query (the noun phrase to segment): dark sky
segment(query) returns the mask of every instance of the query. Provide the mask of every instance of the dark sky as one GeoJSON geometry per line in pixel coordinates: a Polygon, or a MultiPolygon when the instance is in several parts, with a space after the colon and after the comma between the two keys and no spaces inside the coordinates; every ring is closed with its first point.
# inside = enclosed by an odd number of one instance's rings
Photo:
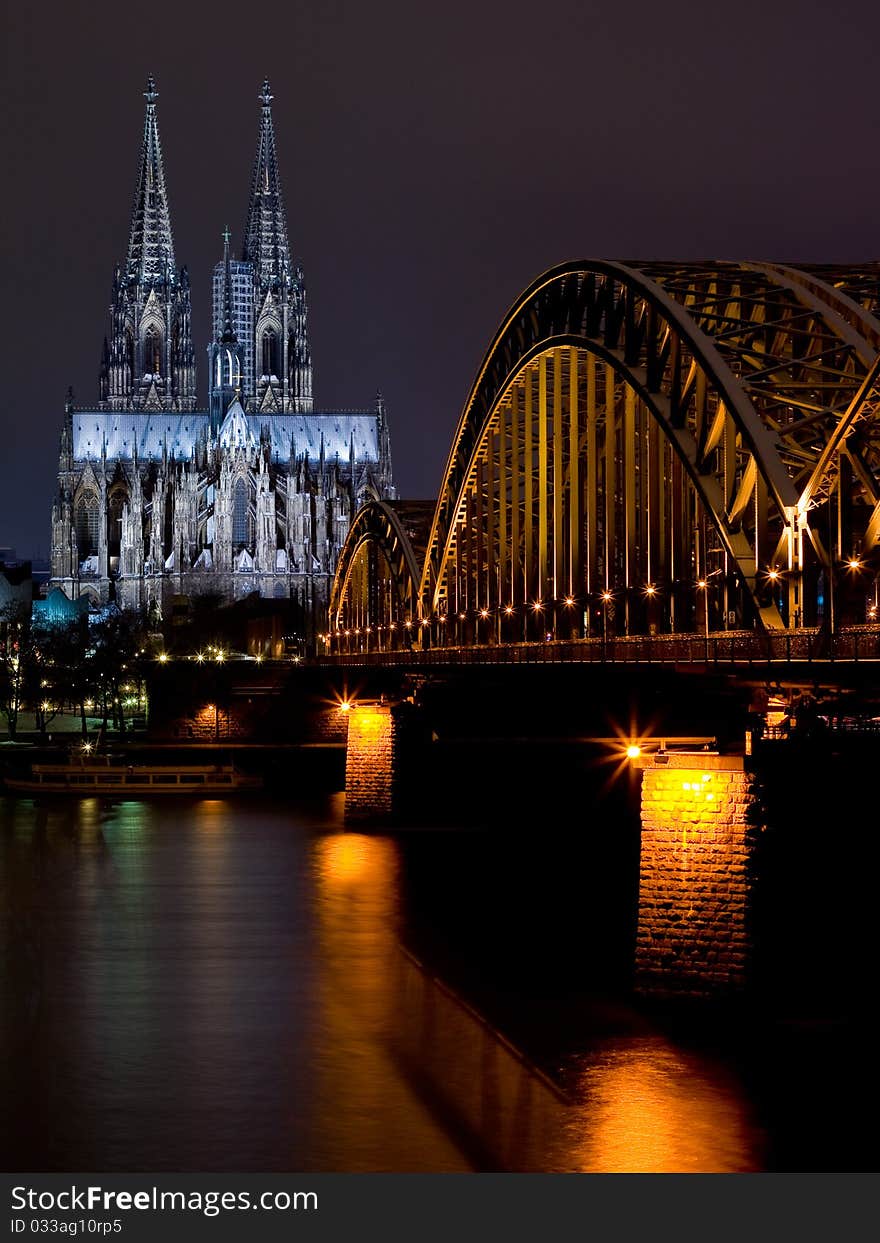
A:
{"type": "Polygon", "coordinates": [[[138,5],[92,0],[87,4],[17,4],[6,13],[7,60],[0,89],[6,133],[4,191],[4,373],[0,540],[26,554],[47,553],[63,396],[71,383],[79,405],[96,401],[98,367],[114,264],[124,258],[142,125],[144,78],[154,73],[177,255],[191,270],[202,401],[210,312],[210,274],[227,220],[240,243],[257,132],[259,84],[269,76],[292,247],[305,264],[317,404],[323,407],[368,405],[380,385],[389,405],[396,479],[402,496],[435,496],[456,421],[484,349],[509,303],[543,268],[576,256],[862,260],[880,253],[877,87],[880,3],[852,0],[840,6],[808,0],[595,3],[591,0],[433,2],[357,0],[243,4],[152,1],[138,5]]]}

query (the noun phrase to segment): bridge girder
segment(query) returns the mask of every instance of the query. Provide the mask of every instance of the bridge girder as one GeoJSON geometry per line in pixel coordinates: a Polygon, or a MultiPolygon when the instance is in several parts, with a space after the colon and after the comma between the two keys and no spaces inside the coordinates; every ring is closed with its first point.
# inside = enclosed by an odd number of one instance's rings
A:
{"type": "MultiPolygon", "coordinates": [[[[374,501],[357,515],[340,559],[331,605],[331,629],[360,616],[387,624],[393,615],[427,627],[432,642],[491,641],[468,617],[497,617],[496,641],[502,641],[501,615],[552,602],[555,625],[562,602],[584,616],[566,635],[591,634],[590,601],[624,599],[626,631],[655,626],[658,607],[638,608],[638,593],[668,595],[660,629],[695,627],[702,588],[702,619],[708,630],[712,579],[715,620],[775,629],[816,620],[822,591],[833,591],[836,565],[855,555],[868,561],[880,558],[880,266],[795,268],[771,263],[578,261],[558,266],[537,279],[509,309],[485,355],[460,417],[429,528],[423,503],[418,540],[396,506],[374,501]],[[378,567],[387,601],[375,597],[378,567]]],[[[523,626],[518,637],[537,637],[537,626],[523,626]]],[[[605,627],[614,604],[598,609],[605,627]]]]}
{"type": "Polygon", "coordinates": [[[418,552],[412,537],[420,522],[424,525],[425,503],[396,503],[373,499],[364,504],[356,513],[340,554],[331,594],[329,613],[331,629],[343,629],[343,608],[348,604],[353,615],[349,620],[360,620],[363,613],[364,624],[402,624],[417,612],[417,593],[421,570],[418,552]]]}
{"type": "MultiPolygon", "coordinates": [[[[840,514],[855,492],[863,521],[858,532],[837,520],[837,557],[875,545],[880,537],[880,455],[878,437],[880,320],[876,318],[879,264],[836,271],[834,284],[817,274],[769,264],[675,263],[626,264],[590,261],[561,265],[538,279],[514,304],[492,341],[465,405],[450,451],[418,592],[423,616],[432,616],[448,594],[447,578],[475,497],[482,464],[494,457],[489,474],[505,472],[505,499],[482,497],[497,517],[505,504],[511,514],[536,500],[524,486],[513,505],[509,460],[503,464],[491,447],[517,384],[543,357],[555,371],[548,405],[546,376],[539,378],[538,423],[549,418],[549,446],[537,431],[537,475],[551,471],[552,484],[569,488],[574,447],[562,464],[555,460],[574,419],[585,432],[580,474],[589,477],[598,444],[589,424],[608,423],[607,412],[614,403],[615,437],[634,435],[640,416],[627,411],[634,401],[651,416],[674,452],[758,617],[769,628],[784,624],[765,574],[782,560],[789,591],[789,625],[803,605],[801,575],[808,553],[827,573],[836,553],[813,512],[839,492],[840,458],[848,461],[847,496],[837,501],[840,514]],[[557,408],[559,351],[576,351],[588,368],[599,365],[614,372],[619,395],[600,409],[587,391],[573,396],[568,410],[557,408]]],[[[559,560],[558,540],[559,499],[544,492],[538,498],[536,562],[543,566],[559,560]]],[[[619,468],[606,470],[604,481],[618,487],[623,476],[624,504],[645,503],[648,487],[634,478],[634,455],[619,445],[619,468]]],[[[570,569],[579,506],[564,503],[570,569]]],[[[601,532],[604,517],[588,497],[586,542],[601,532]]],[[[502,593],[487,582],[482,599],[500,606],[502,593]]],[[[583,578],[569,573],[567,591],[583,594],[583,578]]],[[[467,551],[488,571],[483,547],[467,551]]],[[[533,594],[545,596],[544,577],[539,573],[533,594]]],[[[487,518],[479,515],[484,544],[489,538],[487,518]]],[[[511,427],[500,434],[510,447],[515,431],[511,427]]],[[[692,564],[691,576],[707,572],[706,565],[692,564]]],[[[604,587],[614,587],[606,564],[604,587]]],[[[560,596],[558,572],[552,588],[560,596]]],[[[568,379],[579,364],[569,363],[568,379]]]]}

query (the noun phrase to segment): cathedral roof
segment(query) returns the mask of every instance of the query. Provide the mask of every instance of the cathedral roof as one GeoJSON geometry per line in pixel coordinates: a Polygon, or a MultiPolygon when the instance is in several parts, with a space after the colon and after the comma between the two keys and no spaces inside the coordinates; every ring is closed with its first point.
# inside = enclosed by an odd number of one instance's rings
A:
{"type": "Polygon", "coordinates": [[[237,396],[230,405],[218,432],[219,443],[224,448],[236,447],[254,448],[258,442],[258,436],[255,436],[237,396]]]}
{"type": "MultiPolygon", "coordinates": [[[[210,415],[204,411],[178,412],[124,412],[77,409],[72,412],[73,458],[75,462],[99,461],[105,449],[107,461],[131,460],[136,451],[139,461],[160,460],[164,451],[178,458],[188,458],[200,439],[210,439],[210,415]]],[[[258,444],[262,430],[268,429],[273,457],[285,461],[289,459],[292,447],[297,457],[305,454],[315,463],[320,459],[322,436],[325,460],[329,465],[337,456],[344,465],[348,463],[352,442],[357,463],[378,462],[380,456],[379,421],[375,410],[360,411],[266,414],[244,412],[238,402],[234,402],[226,418],[237,408],[236,419],[243,419],[253,443],[258,444]]]]}

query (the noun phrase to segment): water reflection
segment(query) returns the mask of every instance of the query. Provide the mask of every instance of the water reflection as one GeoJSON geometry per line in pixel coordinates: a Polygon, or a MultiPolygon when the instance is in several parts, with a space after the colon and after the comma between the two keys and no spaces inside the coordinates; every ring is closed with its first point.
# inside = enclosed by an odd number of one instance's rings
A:
{"type": "Polygon", "coordinates": [[[463,1171],[471,1166],[404,1073],[388,1040],[398,1016],[398,989],[393,963],[399,953],[395,929],[398,857],[392,840],[353,833],[334,833],[313,842],[314,904],[317,931],[318,1003],[312,1030],[314,1091],[308,1151],[317,1168],[402,1171],[432,1170],[463,1171]]]}
{"type": "MultiPolygon", "coordinates": [[[[762,1136],[741,1080],[720,1061],[685,1050],[625,1016],[610,1037],[567,1029],[566,997],[558,997],[552,1026],[560,1048],[582,1056],[566,1093],[516,1047],[538,1013],[525,979],[503,1035],[479,1014],[494,982],[492,963],[465,999],[400,947],[418,897],[437,869],[430,917],[450,940],[463,915],[460,896],[448,888],[452,862],[462,871],[474,859],[468,834],[426,834],[403,851],[397,839],[341,831],[339,800],[294,812],[287,806],[211,799],[177,805],[92,800],[41,806],[21,799],[0,804],[2,837],[3,1061],[11,1120],[6,1168],[196,1170],[492,1170],[674,1171],[762,1169],[762,1136]]],[[[499,885],[473,891],[498,945],[520,917],[499,885]]],[[[568,978],[577,987],[575,950],[568,978]]]]}
{"type": "Polygon", "coordinates": [[[578,1104],[566,1126],[573,1168],[587,1172],[649,1173],[738,1172],[759,1169],[760,1136],[734,1076],[704,1059],[678,1051],[658,1035],[616,1039],[614,1045],[597,1052],[584,1067],[578,1087],[578,1104]]]}

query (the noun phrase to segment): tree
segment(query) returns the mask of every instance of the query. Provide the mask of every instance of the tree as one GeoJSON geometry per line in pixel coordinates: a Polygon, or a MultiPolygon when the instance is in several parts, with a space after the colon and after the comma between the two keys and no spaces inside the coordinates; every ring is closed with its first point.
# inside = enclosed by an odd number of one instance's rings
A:
{"type": "Polygon", "coordinates": [[[39,636],[40,688],[40,707],[37,711],[37,725],[43,729],[48,720],[41,726],[40,715],[43,704],[48,703],[54,707],[53,717],[67,702],[79,712],[83,738],[87,735],[85,704],[94,691],[89,658],[90,643],[87,622],[85,618],[73,622],[44,628],[39,636]]]}
{"type": "Polygon", "coordinates": [[[0,710],[6,718],[8,734],[11,741],[16,738],[20,713],[25,703],[28,684],[31,632],[30,609],[28,605],[18,601],[13,601],[0,608],[0,710]]]}

